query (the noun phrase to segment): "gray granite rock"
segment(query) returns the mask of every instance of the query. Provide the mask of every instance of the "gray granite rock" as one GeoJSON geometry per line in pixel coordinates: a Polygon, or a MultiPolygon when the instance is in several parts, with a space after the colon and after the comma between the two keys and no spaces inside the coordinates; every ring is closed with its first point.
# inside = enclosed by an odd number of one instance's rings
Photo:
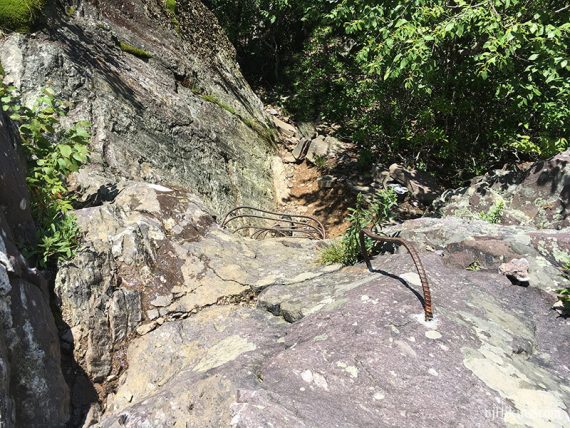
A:
{"type": "Polygon", "coordinates": [[[440,256],[422,253],[430,280],[435,308],[435,321],[424,323],[411,260],[405,255],[381,256],[373,262],[386,273],[369,273],[361,266],[333,272],[298,283],[269,287],[263,294],[273,293],[274,305],[281,307],[294,300],[302,313],[291,325],[261,309],[229,306],[208,308],[188,320],[168,323],[131,343],[129,350],[129,367],[101,420],[101,427],[176,426],[305,426],[309,427],[360,426],[566,426],[570,421],[568,410],[570,403],[568,348],[559,346],[569,340],[568,322],[550,310],[551,297],[538,289],[511,287],[508,280],[497,273],[463,271],[447,264],[440,256]]]}
{"type": "Polygon", "coordinates": [[[485,213],[498,203],[504,203],[504,210],[498,221],[503,224],[530,225],[543,229],[562,229],[570,226],[569,208],[570,192],[570,151],[568,150],[547,160],[537,162],[531,165],[527,169],[514,171],[498,170],[472,180],[470,186],[445,192],[434,204],[442,214],[466,217],[478,217],[480,213],[485,213]]]}
{"type": "Polygon", "coordinates": [[[187,186],[205,197],[206,205],[219,215],[241,202],[251,205],[269,206],[273,201],[271,172],[267,154],[273,151],[270,141],[273,125],[264,113],[262,104],[242,76],[236,61],[234,49],[219,26],[213,14],[198,0],[178,2],[176,8],[179,26],[173,25],[173,20],[162,1],[128,0],[120,2],[105,0],[94,2],[81,2],[74,14],[67,14],[60,5],[47,15],[48,23],[43,31],[31,35],[11,34],[0,38],[0,60],[8,80],[22,91],[26,103],[32,101],[46,85],[51,87],[59,98],[70,104],[70,119],[88,120],[93,124],[92,159],[118,176],[187,186]],[[120,49],[121,41],[149,52],[151,58],[143,59],[120,49]]]}

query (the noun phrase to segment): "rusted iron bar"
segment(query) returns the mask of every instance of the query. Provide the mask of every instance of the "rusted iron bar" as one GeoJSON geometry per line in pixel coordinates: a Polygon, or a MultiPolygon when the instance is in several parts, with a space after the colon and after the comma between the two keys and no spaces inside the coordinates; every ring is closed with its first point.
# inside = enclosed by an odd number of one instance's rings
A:
{"type": "Polygon", "coordinates": [[[242,226],[232,231],[236,233],[243,230],[251,229],[255,231],[252,233],[251,238],[256,239],[266,235],[271,232],[277,233],[283,237],[292,236],[291,233],[300,233],[308,237],[313,239],[318,238],[312,230],[304,230],[297,228],[266,227],[256,226],[242,226]]]}
{"type": "Polygon", "coordinates": [[[242,229],[255,229],[255,232],[250,236],[254,239],[263,237],[272,232],[277,233],[283,237],[292,236],[299,236],[292,233],[301,234],[305,237],[315,239],[319,239],[319,235],[315,235],[315,232],[311,230],[305,230],[297,228],[268,227],[245,226],[234,231],[236,232],[242,229]]]}
{"type": "Polygon", "coordinates": [[[433,311],[431,299],[431,294],[426,273],[418,253],[414,246],[409,242],[401,238],[395,237],[380,236],[374,233],[369,229],[364,229],[360,231],[359,237],[361,252],[363,258],[369,270],[373,270],[370,258],[366,248],[365,236],[366,236],[376,241],[383,242],[393,243],[401,245],[405,247],[410,255],[413,261],[421,281],[424,298],[424,305],[425,320],[428,321],[433,319],[433,311]]]}
{"type": "Polygon", "coordinates": [[[299,234],[304,237],[309,237],[315,239],[326,239],[326,233],[324,227],[320,221],[311,216],[286,213],[280,213],[261,209],[247,206],[241,206],[233,209],[227,213],[222,222],[221,226],[226,227],[231,222],[238,219],[257,219],[269,221],[276,223],[271,226],[261,226],[253,225],[240,227],[234,231],[234,233],[241,230],[250,229],[254,230],[252,237],[258,238],[266,235],[271,232],[275,232],[283,236],[295,236],[294,233],[299,234]],[[287,225],[282,227],[279,223],[287,225]]]}
{"type": "MultiPolygon", "coordinates": [[[[282,223],[295,224],[302,226],[296,230],[300,230],[302,228],[306,228],[313,229],[317,234],[321,235],[321,230],[316,226],[306,223],[292,220],[287,218],[288,219],[279,219],[282,223]]],[[[254,215],[242,214],[244,215],[237,215],[229,220],[225,223],[227,225],[231,221],[238,218],[254,218],[258,219],[275,221],[278,219],[274,219],[262,216],[254,215]]],[[[285,228],[278,225],[270,227],[276,229],[283,229],[285,228]]],[[[295,229],[293,226],[291,229],[295,229]]]]}

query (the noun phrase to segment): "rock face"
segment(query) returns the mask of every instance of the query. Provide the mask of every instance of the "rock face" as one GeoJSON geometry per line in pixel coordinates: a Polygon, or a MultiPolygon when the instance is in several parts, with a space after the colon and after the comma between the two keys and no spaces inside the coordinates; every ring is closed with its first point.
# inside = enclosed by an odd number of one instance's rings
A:
{"type": "Polygon", "coordinates": [[[506,226],[491,224],[481,220],[472,220],[455,217],[445,217],[441,219],[431,218],[424,218],[407,221],[401,225],[385,230],[389,234],[396,234],[401,237],[415,242],[420,248],[440,252],[449,262],[462,269],[470,268],[478,270],[497,272],[500,266],[515,259],[525,258],[528,262],[528,282],[531,286],[551,291],[567,286],[568,282],[560,268],[570,253],[570,230],[538,230],[523,226],[506,226]]]}
{"type": "Polygon", "coordinates": [[[29,268],[16,245],[26,243],[34,228],[29,211],[29,196],[26,189],[23,172],[19,164],[14,141],[3,116],[0,112],[0,212],[0,426],[8,428],[15,427],[53,427],[64,426],[69,417],[69,391],[60,367],[60,351],[57,331],[51,310],[47,282],[39,273],[29,268]]]}
{"type": "Polygon", "coordinates": [[[53,88],[58,97],[70,103],[70,118],[89,120],[93,124],[92,159],[120,176],[184,185],[201,195],[209,208],[220,214],[241,202],[256,206],[266,206],[274,202],[269,157],[271,132],[260,102],[242,77],[236,62],[234,50],[208,9],[198,0],[177,1],[175,16],[167,10],[163,1],[138,0],[112,1],[82,1],[78,9],[68,14],[61,8],[53,12],[45,31],[32,35],[13,34],[0,38],[0,59],[6,74],[6,79],[22,90],[25,101],[31,102],[45,86],[53,88]],[[142,49],[150,58],[128,52],[129,45],[142,49]]]}
{"type": "Polygon", "coordinates": [[[320,266],[314,262],[321,243],[290,238],[257,241],[229,234],[214,223],[197,198],[182,190],[126,180],[114,182],[96,170],[83,170],[74,180],[86,200],[98,200],[88,192],[110,195],[101,205],[78,210],[79,223],[85,232],[84,243],[76,258],[61,267],[55,287],[73,345],[76,358],[102,396],[101,407],[92,406],[84,426],[116,427],[219,426],[432,426],[436,424],[468,426],[567,426],[570,403],[570,349],[562,345],[570,340],[569,322],[550,308],[556,299],[545,290],[569,284],[557,268],[555,259],[570,248],[564,231],[505,226],[457,218],[413,220],[386,232],[397,232],[417,244],[431,284],[435,321],[424,322],[419,279],[407,254],[380,255],[372,262],[378,271],[369,273],[364,267],[320,266]],[[497,268],[516,257],[529,260],[529,287],[514,286],[497,268]],[[467,270],[476,255],[481,270],[467,270]]]}
{"type": "Polygon", "coordinates": [[[465,217],[475,217],[481,212],[486,212],[501,200],[505,206],[500,220],[501,224],[511,224],[532,225],[538,228],[553,229],[565,228],[570,226],[570,209],[569,205],[570,195],[570,149],[548,160],[535,163],[525,170],[512,172],[500,170],[472,180],[472,184],[468,187],[446,192],[435,204],[443,215],[453,215],[465,217]]]}
{"type": "MultiPolygon", "coordinates": [[[[73,259],[61,264],[56,280],[55,291],[67,329],[62,332],[62,339],[69,348],[73,347],[74,357],[103,397],[113,388],[112,384],[130,363],[125,360],[126,347],[133,338],[147,333],[166,323],[185,318],[214,305],[249,305],[256,294],[271,284],[298,282],[339,268],[311,265],[318,242],[307,242],[302,245],[297,240],[245,241],[218,228],[200,200],[188,192],[147,183],[125,180],[114,182],[97,170],[85,169],[74,178],[75,186],[84,193],[83,200],[104,200],[100,193],[112,198],[95,207],[88,207],[77,211],[78,222],[84,233],[83,244],[73,259]]],[[[89,410],[89,402],[82,408],[77,408],[78,418],[89,410]]]]}
{"type": "Polygon", "coordinates": [[[425,324],[420,302],[413,290],[419,288],[411,260],[405,255],[383,256],[373,261],[388,274],[369,273],[361,266],[328,273],[296,283],[271,285],[260,295],[258,308],[231,305],[207,308],[191,318],[165,324],[132,342],[128,352],[129,365],[98,426],[109,427],[172,426],[223,426],[248,427],[271,426],[421,426],[448,425],[471,426],[544,426],[563,427],[569,423],[570,390],[567,385],[569,349],[559,345],[568,341],[568,322],[560,319],[550,309],[552,298],[538,289],[510,286],[508,279],[495,273],[459,270],[438,255],[422,253],[434,295],[436,321],[425,324]]]}

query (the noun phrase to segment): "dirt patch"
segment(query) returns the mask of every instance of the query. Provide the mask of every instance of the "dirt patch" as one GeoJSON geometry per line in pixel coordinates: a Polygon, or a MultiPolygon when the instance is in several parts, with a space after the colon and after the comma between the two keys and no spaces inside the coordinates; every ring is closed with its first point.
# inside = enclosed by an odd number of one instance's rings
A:
{"type": "Polygon", "coordinates": [[[331,188],[320,189],[318,180],[321,176],[327,174],[304,162],[300,164],[286,164],[288,183],[290,190],[290,196],[283,205],[282,210],[293,213],[314,216],[323,224],[329,238],[337,237],[343,234],[349,224],[346,220],[348,213],[348,208],[354,206],[355,198],[354,194],[343,181],[336,181],[331,188]]]}

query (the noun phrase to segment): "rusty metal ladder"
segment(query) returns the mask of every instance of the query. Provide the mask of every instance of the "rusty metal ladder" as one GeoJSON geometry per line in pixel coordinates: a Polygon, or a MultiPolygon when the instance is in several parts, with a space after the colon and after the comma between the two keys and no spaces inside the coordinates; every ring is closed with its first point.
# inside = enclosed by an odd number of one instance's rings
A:
{"type": "Polygon", "coordinates": [[[258,222],[258,224],[249,223],[244,225],[238,222],[238,227],[232,230],[233,233],[250,230],[249,236],[254,239],[261,239],[271,236],[303,238],[322,240],[326,239],[326,234],[325,229],[321,222],[314,217],[310,216],[288,213],[282,213],[246,206],[239,206],[228,212],[221,223],[221,227],[228,228],[228,224],[240,219],[245,220],[253,220],[258,222]]]}
{"type": "MultiPolygon", "coordinates": [[[[222,228],[228,228],[229,224],[241,219],[258,221],[260,224],[243,224],[239,222],[237,227],[231,231],[235,233],[250,230],[249,236],[254,239],[262,239],[271,236],[306,238],[322,240],[326,239],[326,232],[321,222],[314,217],[310,216],[287,213],[280,213],[248,206],[239,206],[229,211],[225,216],[221,224],[222,228]]],[[[426,321],[433,320],[433,310],[429,285],[426,272],[416,249],[410,242],[398,237],[388,237],[375,234],[368,228],[360,230],[359,237],[360,248],[362,257],[370,271],[374,272],[366,246],[366,236],[376,241],[401,245],[406,248],[412,259],[418,273],[421,282],[423,293],[423,305],[426,321]]]]}

